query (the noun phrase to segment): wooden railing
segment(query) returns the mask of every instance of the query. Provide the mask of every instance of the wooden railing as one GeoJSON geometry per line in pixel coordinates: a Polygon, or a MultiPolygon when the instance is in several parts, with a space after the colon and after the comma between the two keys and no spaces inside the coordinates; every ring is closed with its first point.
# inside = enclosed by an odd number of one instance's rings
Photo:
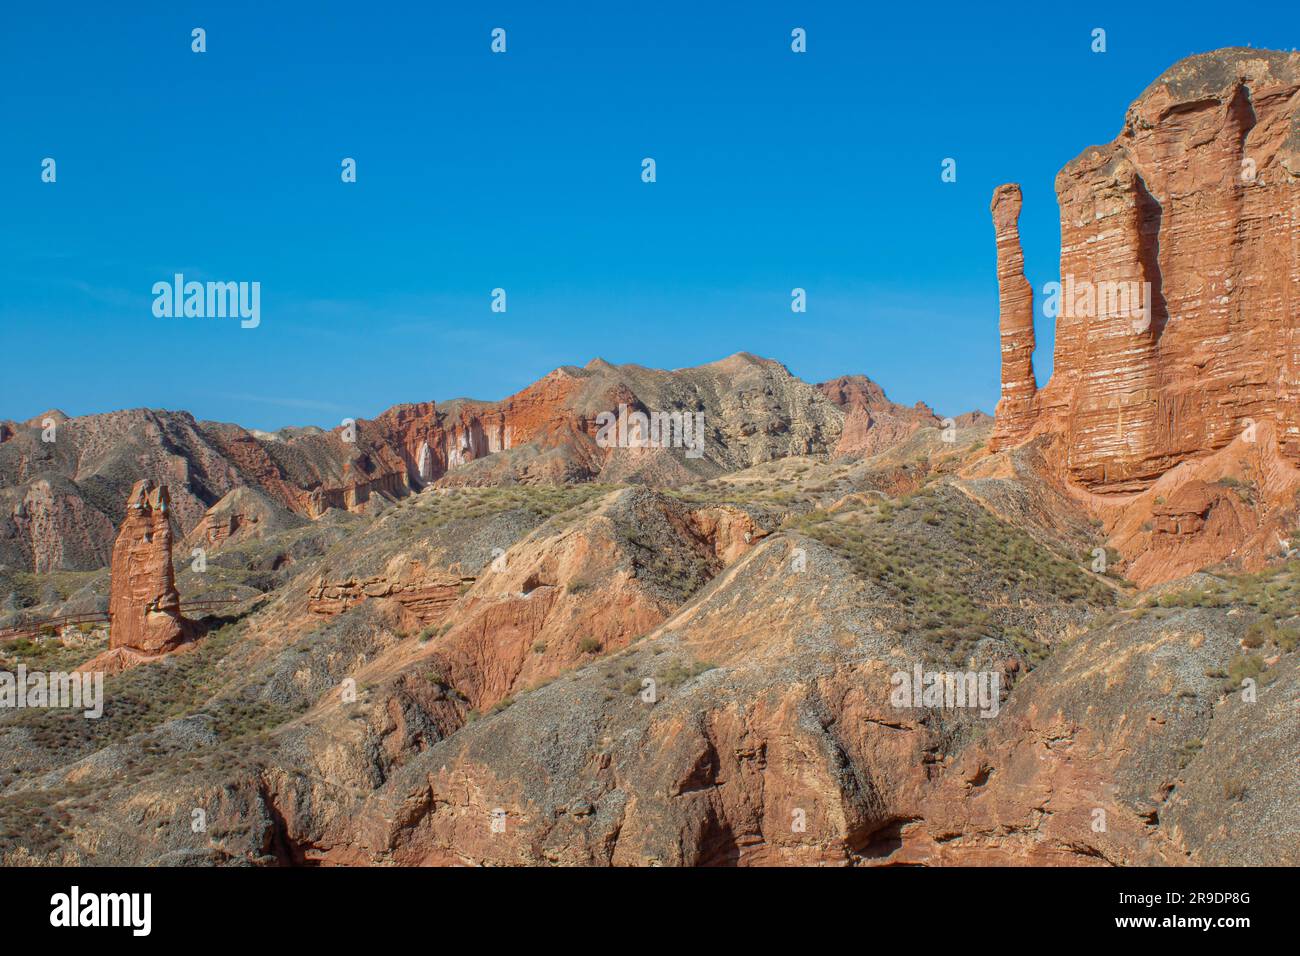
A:
{"type": "MultiPolygon", "coordinates": [[[[89,623],[105,623],[109,621],[108,612],[88,612],[83,614],[67,615],[28,622],[0,630],[0,641],[36,636],[50,628],[58,630],[66,626],[89,623]]],[[[200,613],[210,611],[225,605],[240,603],[238,599],[212,599],[212,600],[181,602],[180,610],[200,613]]]]}

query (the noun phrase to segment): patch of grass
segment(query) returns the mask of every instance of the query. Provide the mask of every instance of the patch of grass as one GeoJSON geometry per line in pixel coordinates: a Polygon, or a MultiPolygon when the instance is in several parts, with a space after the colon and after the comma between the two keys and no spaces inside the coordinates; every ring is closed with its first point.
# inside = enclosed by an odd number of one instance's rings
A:
{"type": "Polygon", "coordinates": [[[1227,669],[1229,686],[1233,689],[1239,688],[1243,680],[1257,678],[1265,670],[1263,659],[1257,654],[1239,654],[1230,661],[1227,669]]]}
{"type": "MultiPolygon", "coordinates": [[[[229,624],[205,636],[196,648],[104,678],[104,713],[98,720],[85,720],[80,711],[53,709],[22,709],[5,718],[6,725],[27,727],[35,744],[68,757],[120,743],[132,735],[148,731],[171,719],[193,715],[202,708],[214,717],[214,728],[224,742],[274,728],[301,713],[307,705],[275,705],[259,699],[260,687],[248,686],[223,694],[222,688],[228,678],[220,666],[239,634],[239,625],[229,624]]],[[[86,647],[77,652],[82,661],[89,655],[86,647]]]]}
{"type": "Polygon", "coordinates": [[[472,522],[497,514],[518,510],[530,511],[546,519],[583,505],[621,486],[608,484],[585,483],[565,485],[522,485],[454,488],[445,493],[422,496],[407,518],[418,529],[431,529],[457,522],[472,522]]]}
{"type": "Polygon", "coordinates": [[[1026,533],[1002,521],[953,490],[936,485],[904,498],[896,508],[887,503],[841,507],[833,512],[816,509],[788,525],[848,557],[855,573],[881,588],[902,614],[901,630],[925,638],[947,660],[965,659],[982,638],[1003,638],[1021,649],[1031,666],[1046,657],[1048,646],[1031,636],[1040,629],[1021,608],[1050,606],[1101,609],[1115,606],[1115,592],[1077,564],[1051,553],[1026,533]]]}
{"type": "Polygon", "coordinates": [[[703,662],[684,663],[679,661],[674,661],[665,671],[655,677],[658,686],[671,689],[680,685],[693,678],[716,668],[714,664],[703,662]]]}

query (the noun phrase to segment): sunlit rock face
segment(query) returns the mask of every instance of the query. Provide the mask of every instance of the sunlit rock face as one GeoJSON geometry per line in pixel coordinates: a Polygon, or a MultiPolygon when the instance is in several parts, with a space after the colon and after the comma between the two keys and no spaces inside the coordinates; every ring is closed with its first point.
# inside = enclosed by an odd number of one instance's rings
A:
{"type": "Polygon", "coordinates": [[[1019,185],[1009,184],[996,188],[991,205],[997,248],[997,274],[999,291],[1002,370],[1001,393],[996,411],[995,430],[990,443],[995,450],[1015,443],[1025,436],[1034,423],[1036,384],[1032,358],[1035,344],[1033,321],[1033,292],[1024,274],[1024,259],[1017,226],[1023,201],[1019,185]]]}
{"type": "Polygon", "coordinates": [[[1065,472],[1073,483],[1101,493],[1140,492],[1181,462],[1212,453],[1244,435],[1252,424],[1271,423],[1286,463],[1300,463],[1300,336],[1300,54],[1229,48],[1183,60],[1160,76],[1129,109],[1123,130],[1112,143],[1087,149],[1060,172],[1055,183],[1061,214],[1061,287],[1048,297],[1057,314],[1054,369],[1051,381],[1035,393],[1032,370],[1032,317],[1014,220],[1020,203],[1017,187],[1000,186],[993,200],[1002,313],[1003,392],[994,447],[1005,447],[1046,431],[1064,437],[1065,472]]]}
{"type": "Polygon", "coordinates": [[[149,654],[161,653],[174,648],[186,638],[186,623],[180,614],[180,602],[172,567],[172,534],[169,511],[169,497],[166,487],[147,479],[136,483],[129,499],[126,513],[113,550],[111,569],[110,618],[110,649],[126,648],[149,654]]]}

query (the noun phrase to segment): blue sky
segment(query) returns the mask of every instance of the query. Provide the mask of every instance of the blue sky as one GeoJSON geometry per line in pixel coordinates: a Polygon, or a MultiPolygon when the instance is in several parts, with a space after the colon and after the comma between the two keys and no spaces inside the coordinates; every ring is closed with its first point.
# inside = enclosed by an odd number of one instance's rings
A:
{"type": "MultiPolygon", "coordinates": [[[[1239,18],[1221,4],[1024,6],[835,3],[472,4],[220,3],[11,5],[0,38],[0,321],[5,349],[0,418],[23,419],[55,406],[73,415],[147,405],[263,428],[372,415],[399,401],[505,397],[558,366],[596,358],[660,367],[694,366],[743,349],[778,359],[809,382],[858,371],[878,379],[897,402],[928,401],[945,413],[994,408],[998,390],[997,300],[989,196],[999,182],[1021,182],[1028,275],[1036,288],[1056,277],[1059,231],[1052,179],[1065,161],[1118,133],[1129,102],[1179,57],[1232,44],[1291,49],[1300,35],[1300,14],[1255,3],[1239,18]],[[179,271],[191,279],[261,282],[261,326],[246,331],[233,319],[155,318],[151,286],[179,271]],[[808,313],[790,312],[791,288],[807,288],[808,313]],[[507,29],[507,54],[489,52],[492,28],[507,29]],[[357,159],[358,182],[340,182],[341,158],[357,159]],[[792,28],[807,29],[808,53],[790,52],[792,28]],[[641,183],[641,159],[656,158],[658,182],[641,183]],[[191,53],[191,28],[207,30],[207,53],[191,53]],[[1092,28],[1107,30],[1107,53],[1090,52],[1092,28]],[[57,160],[57,183],[41,183],[42,158],[57,160]],[[508,312],[489,310],[494,287],[507,289],[508,312]],[[941,182],[941,161],[957,160],[957,182],[941,182]]],[[[1039,318],[1038,378],[1050,373],[1051,324],[1039,318]]]]}

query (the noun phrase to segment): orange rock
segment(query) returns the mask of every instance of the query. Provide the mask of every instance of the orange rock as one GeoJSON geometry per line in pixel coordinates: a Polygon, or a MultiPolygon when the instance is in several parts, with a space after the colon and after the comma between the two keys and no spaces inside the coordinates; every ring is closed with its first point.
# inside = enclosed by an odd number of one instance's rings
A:
{"type": "Polygon", "coordinates": [[[1256,422],[1273,421],[1287,461],[1300,463],[1300,351],[1294,344],[1300,321],[1300,216],[1300,151],[1294,133],[1300,84],[1300,55],[1238,48],[1187,58],[1164,73],[1130,108],[1124,129],[1112,144],[1088,149],[1059,173],[1056,184],[1061,213],[1061,278],[1053,376],[1031,409],[1024,401],[1032,375],[1025,348],[1032,344],[1012,218],[1014,187],[1000,187],[994,198],[1002,303],[1004,401],[999,405],[997,445],[1013,444],[1042,431],[1063,436],[1068,480],[1100,493],[1139,492],[1179,463],[1223,447],[1256,422]]]}
{"type": "Polygon", "coordinates": [[[1033,424],[1037,388],[1032,359],[1035,343],[1033,320],[1033,292],[1024,274],[1024,261],[1018,229],[1022,200],[1020,186],[1010,184],[997,187],[991,204],[997,247],[997,274],[999,290],[1002,369],[1001,395],[996,410],[995,430],[989,444],[993,450],[1013,444],[1023,438],[1033,424]]]}
{"type": "Polygon", "coordinates": [[[842,433],[834,451],[834,457],[865,457],[877,454],[900,443],[922,427],[942,427],[942,421],[924,402],[910,407],[891,402],[879,384],[862,375],[840,377],[817,385],[817,389],[831,401],[848,412],[842,433]]]}
{"type": "Polygon", "coordinates": [[[136,482],[112,554],[109,614],[110,618],[110,649],[127,648],[149,654],[159,654],[174,648],[186,639],[189,623],[182,617],[171,559],[172,537],[167,488],[148,479],[136,482]]]}

